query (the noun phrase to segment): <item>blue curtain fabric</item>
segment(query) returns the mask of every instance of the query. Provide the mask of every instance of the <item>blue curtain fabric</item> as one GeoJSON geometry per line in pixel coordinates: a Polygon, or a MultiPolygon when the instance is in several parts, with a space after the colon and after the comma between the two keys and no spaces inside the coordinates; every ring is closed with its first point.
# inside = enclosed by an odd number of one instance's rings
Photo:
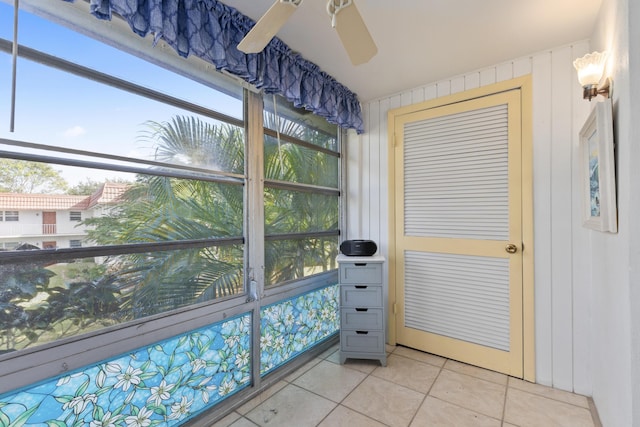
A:
{"type": "Polygon", "coordinates": [[[297,107],[307,109],[341,127],[355,129],[359,134],[364,131],[360,104],[356,95],[318,67],[295,53],[279,39],[274,38],[261,53],[245,55],[236,48],[238,44],[253,25],[254,21],[234,9],[215,0],[91,0],[91,13],[98,18],[110,20],[114,12],[127,21],[134,32],[143,37],[150,33],[154,35],[155,41],[164,40],[182,56],[194,55],[214,64],[218,70],[224,70],[238,76],[269,94],[275,93],[283,96],[297,107]]]}

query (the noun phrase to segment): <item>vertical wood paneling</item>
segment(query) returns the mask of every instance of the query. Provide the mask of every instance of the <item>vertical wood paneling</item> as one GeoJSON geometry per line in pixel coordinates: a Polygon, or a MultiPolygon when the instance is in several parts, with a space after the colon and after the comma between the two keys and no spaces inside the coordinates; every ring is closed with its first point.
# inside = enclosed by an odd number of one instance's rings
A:
{"type": "Polygon", "coordinates": [[[350,177],[356,184],[350,183],[349,204],[351,212],[348,217],[362,234],[366,232],[379,239],[381,252],[387,256],[388,240],[388,169],[387,112],[392,109],[491,84],[532,73],[533,79],[533,147],[534,195],[536,382],[588,394],[591,388],[587,350],[589,349],[589,293],[590,279],[588,270],[573,261],[588,259],[579,243],[589,235],[581,230],[577,208],[581,202],[575,179],[577,133],[586,116],[585,111],[589,104],[581,100],[572,65],[572,60],[588,50],[588,43],[584,42],[572,47],[564,47],[526,57],[420,87],[366,104],[367,134],[357,137],[350,133],[349,161],[350,177]]]}
{"type": "MultiPolygon", "coordinates": [[[[388,122],[387,113],[390,108],[391,102],[388,98],[380,101],[379,106],[378,117],[380,124],[380,141],[378,154],[379,160],[379,194],[378,196],[380,201],[379,214],[380,222],[378,225],[378,246],[381,253],[388,254],[389,242],[389,234],[388,230],[389,218],[389,207],[388,203],[389,197],[389,184],[388,175],[389,171],[388,158],[389,149],[388,132],[389,123],[388,122]]],[[[389,302],[389,288],[388,284],[389,270],[389,266],[386,261],[383,265],[383,293],[384,301],[389,302]]],[[[385,322],[386,327],[385,336],[388,341],[390,327],[389,322],[385,322]]],[[[421,89],[419,92],[424,93],[421,89]]]]}
{"type": "Polygon", "coordinates": [[[408,92],[403,92],[401,95],[401,104],[402,106],[411,105],[413,102],[412,91],[406,91],[408,92]]]}
{"type": "Polygon", "coordinates": [[[553,255],[551,267],[552,281],[552,312],[553,326],[552,331],[553,353],[553,386],[566,390],[571,390],[573,383],[573,342],[572,267],[572,207],[571,202],[572,180],[571,155],[572,129],[569,122],[572,115],[572,89],[576,73],[570,68],[573,60],[570,46],[552,51],[551,113],[554,118],[564,117],[566,120],[553,120],[551,125],[552,137],[551,177],[553,188],[551,202],[551,251],[553,255]]]}
{"type": "Polygon", "coordinates": [[[451,85],[449,80],[445,80],[437,83],[437,97],[443,97],[449,95],[451,92],[451,85]]]}
{"type": "Polygon", "coordinates": [[[534,196],[534,243],[535,308],[536,360],[536,382],[550,386],[553,382],[552,344],[551,339],[552,328],[551,303],[551,220],[550,216],[551,208],[551,158],[552,154],[551,145],[551,127],[552,117],[550,105],[552,73],[550,52],[534,56],[532,62],[534,131],[533,140],[534,196]]]}
{"type": "Polygon", "coordinates": [[[496,83],[496,71],[495,67],[491,67],[493,68],[488,68],[480,71],[480,86],[484,86],[496,83]]]}
{"type": "Polygon", "coordinates": [[[513,72],[513,64],[512,62],[508,62],[506,63],[500,64],[496,69],[496,81],[499,82],[509,80],[513,78],[514,77],[513,72]]]}
{"type": "MultiPolygon", "coordinates": [[[[572,143],[572,160],[574,181],[572,187],[572,200],[573,210],[572,221],[574,225],[573,240],[573,309],[574,345],[573,343],[574,392],[586,395],[592,395],[591,366],[591,347],[592,325],[584,319],[592,319],[591,303],[592,287],[592,281],[590,269],[586,268],[585,260],[590,260],[591,256],[590,232],[582,226],[582,191],[580,177],[581,159],[579,145],[579,132],[590,111],[592,105],[582,99],[582,89],[575,77],[572,87],[573,114],[572,143]]],[[[581,57],[590,51],[588,43],[584,42],[573,46],[572,59],[581,57]]]]}
{"type": "Polygon", "coordinates": [[[366,206],[370,203],[369,196],[369,192],[371,188],[370,184],[372,177],[371,150],[372,143],[375,139],[377,135],[377,131],[379,124],[376,116],[372,114],[372,110],[377,110],[378,103],[371,103],[368,108],[365,129],[373,130],[374,132],[369,131],[366,135],[360,150],[361,156],[361,160],[360,164],[363,169],[363,174],[359,177],[360,185],[358,195],[358,203],[362,206],[360,210],[361,219],[361,223],[358,229],[360,233],[353,238],[360,239],[366,239],[369,234],[370,228],[370,223],[371,209],[366,206]]]}
{"type": "MultiPolygon", "coordinates": [[[[362,237],[373,240],[376,242],[380,242],[381,207],[380,182],[383,179],[380,173],[371,173],[369,178],[368,187],[365,192],[368,198],[369,223],[366,231],[362,237]]],[[[369,155],[370,171],[380,171],[380,148],[382,140],[386,140],[386,134],[382,134],[381,129],[383,126],[379,119],[380,115],[380,103],[375,103],[371,105],[369,113],[371,121],[375,120],[375,126],[372,125],[371,134],[369,144],[369,155]]]]}
{"type": "Polygon", "coordinates": [[[418,88],[411,91],[412,97],[412,104],[414,104],[422,102],[425,100],[424,96],[424,88],[420,87],[422,88],[418,88]]]}
{"type": "Polygon", "coordinates": [[[475,89],[476,88],[480,87],[480,73],[478,72],[474,72],[476,73],[472,73],[465,76],[465,90],[475,89]]]}
{"type": "Polygon", "coordinates": [[[451,90],[451,94],[461,92],[465,90],[465,79],[462,75],[462,77],[458,77],[451,80],[451,85],[450,83],[451,90]]]}
{"type": "MultiPolygon", "coordinates": [[[[387,138],[388,130],[387,112],[389,111],[391,103],[389,99],[380,100],[379,111],[379,119],[381,124],[380,128],[379,163],[379,169],[380,183],[379,188],[380,210],[379,239],[379,248],[388,248],[389,239],[388,226],[388,212],[389,208],[388,204],[389,196],[389,182],[387,178],[389,169],[388,158],[389,142],[387,138]]],[[[385,274],[384,281],[386,282],[387,277],[385,274]]],[[[384,268],[388,268],[385,263],[384,268]]]]}
{"type": "Polygon", "coordinates": [[[513,66],[513,72],[514,78],[523,76],[531,73],[532,68],[531,67],[531,60],[530,56],[525,58],[521,58],[514,61],[513,66]]]}
{"type": "Polygon", "coordinates": [[[433,84],[426,87],[425,88],[425,101],[428,100],[435,99],[437,96],[437,85],[433,84]]]}
{"type": "MultiPolygon", "coordinates": [[[[364,174],[362,150],[362,146],[367,143],[369,138],[368,133],[359,136],[355,131],[350,130],[347,134],[347,139],[345,148],[347,165],[346,169],[346,204],[347,208],[346,217],[346,239],[352,239],[361,234],[362,220],[362,211],[365,205],[360,199],[359,195],[362,186],[361,181],[364,174]]],[[[370,103],[362,106],[363,120],[366,130],[370,124],[368,115],[370,103]]]]}

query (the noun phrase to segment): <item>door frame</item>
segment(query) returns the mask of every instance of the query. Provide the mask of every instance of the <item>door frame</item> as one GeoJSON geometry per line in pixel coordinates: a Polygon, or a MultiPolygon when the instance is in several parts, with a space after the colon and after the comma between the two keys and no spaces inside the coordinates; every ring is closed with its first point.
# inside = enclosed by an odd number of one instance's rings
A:
{"type": "Polygon", "coordinates": [[[389,215],[388,278],[389,282],[388,301],[388,344],[396,345],[396,300],[396,285],[395,281],[396,267],[395,198],[395,172],[396,118],[403,115],[471,100],[511,90],[519,90],[520,95],[522,122],[521,120],[522,186],[522,258],[523,266],[522,289],[523,305],[522,309],[523,323],[523,372],[525,380],[535,382],[535,353],[534,304],[535,300],[534,287],[533,198],[533,142],[532,79],[531,75],[525,76],[431,100],[395,109],[388,111],[388,125],[389,215]]]}

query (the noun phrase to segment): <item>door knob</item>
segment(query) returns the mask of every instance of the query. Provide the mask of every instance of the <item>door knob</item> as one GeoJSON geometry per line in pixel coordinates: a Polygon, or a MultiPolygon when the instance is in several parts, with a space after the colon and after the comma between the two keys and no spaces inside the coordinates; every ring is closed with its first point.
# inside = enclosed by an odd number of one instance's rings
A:
{"type": "Polygon", "coordinates": [[[516,253],[518,249],[516,245],[514,244],[507,244],[505,248],[506,252],[512,254],[516,253]]]}

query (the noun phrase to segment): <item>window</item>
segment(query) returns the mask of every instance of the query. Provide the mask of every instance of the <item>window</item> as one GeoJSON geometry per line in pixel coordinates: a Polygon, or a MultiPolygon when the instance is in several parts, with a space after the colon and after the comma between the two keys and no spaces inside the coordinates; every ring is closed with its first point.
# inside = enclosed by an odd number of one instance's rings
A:
{"type": "Polygon", "coordinates": [[[266,251],[265,270],[265,286],[272,287],[336,268],[335,261],[338,251],[339,227],[339,150],[337,129],[322,119],[295,108],[281,97],[270,96],[265,99],[264,129],[265,211],[265,245],[266,251]]]}
{"type": "MultiPolygon", "coordinates": [[[[0,289],[29,280],[29,286],[0,294],[0,304],[13,310],[5,319],[0,311],[0,354],[86,334],[101,343],[96,331],[135,324],[150,316],[177,316],[181,321],[192,315],[186,307],[206,307],[214,312],[228,306],[247,305],[245,287],[255,263],[266,267],[265,287],[284,293],[278,285],[289,284],[294,287],[323,272],[334,270],[339,238],[340,157],[338,127],[281,99],[252,93],[202,64],[185,59],[179,74],[157,65],[177,60],[147,42],[143,56],[155,59],[153,64],[21,11],[20,43],[29,43],[37,60],[20,59],[15,134],[0,128],[1,170],[30,171],[15,175],[17,184],[30,176],[47,176],[19,187],[0,181],[0,191],[18,196],[11,202],[30,207],[17,227],[26,243],[28,235],[41,236],[43,221],[35,212],[69,211],[69,220],[78,224],[57,224],[58,234],[68,233],[69,247],[25,243],[0,254],[0,289]],[[245,111],[259,112],[263,108],[264,126],[254,126],[245,119],[245,111]],[[261,197],[247,190],[248,183],[265,181],[261,197]],[[265,246],[264,253],[245,243],[256,236],[265,246]],[[265,212],[248,214],[259,198],[265,212]]],[[[11,7],[0,2],[0,38],[10,39],[10,23],[11,7]]],[[[0,78],[10,75],[9,55],[0,51],[0,78]]],[[[18,221],[18,211],[5,211],[4,221],[18,221]]],[[[0,103],[0,117],[8,117],[7,102],[0,103]]]]}
{"type": "Polygon", "coordinates": [[[5,221],[19,221],[19,212],[17,211],[5,211],[4,213],[4,217],[5,221]]]}
{"type": "MultiPolygon", "coordinates": [[[[0,128],[4,158],[0,158],[0,169],[12,173],[0,175],[0,193],[11,194],[5,202],[27,207],[22,226],[12,228],[5,236],[33,242],[0,254],[0,290],[0,304],[11,316],[0,315],[0,353],[19,350],[199,304],[209,303],[244,294],[244,216],[245,146],[242,86],[203,84],[21,11],[19,30],[29,36],[19,39],[36,50],[37,62],[20,58],[15,134],[0,128]],[[42,241],[40,250],[35,238],[43,233],[43,212],[53,212],[67,210],[74,225],[57,224],[57,233],[81,234],[81,238],[68,238],[68,248],[60,242],[42,241]],[[67,63],[60,68],[54,54],[67,63]],[[144,86],[128,82],[145,81],[144,86]]],[[[8,56],[0,52],[0,77],[10,76],[8,56]]],[[[0,3],[0,20],[12,15],[11,6],[0,3]]],[[[18,221],[18,211],[5,211],[4,221],[18,221]]],[[[0,37],[10,38],[6,23],[0,22],[0,37]]],[[[0,116],[9,117],[6,101],[0,107],[0,116]]]]}

